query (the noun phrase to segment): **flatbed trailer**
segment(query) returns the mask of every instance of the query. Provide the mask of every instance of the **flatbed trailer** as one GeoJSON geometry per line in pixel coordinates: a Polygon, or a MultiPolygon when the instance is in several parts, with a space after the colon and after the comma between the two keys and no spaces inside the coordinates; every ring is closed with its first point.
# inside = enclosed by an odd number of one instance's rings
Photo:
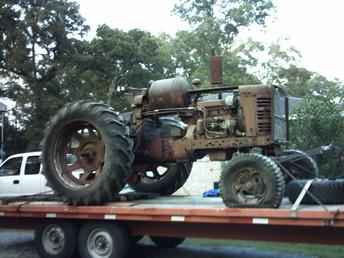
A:
{"type": "Polygon", "coordinates": [[[232,239],[307,243],[338,244],[344,244],[344,206],[330,205],[326,206],[309,206],[303,205],[295,209],[285,199],[280,209],[230,208],[225,207],[220,198],[204,198],[189,196],[172,196],[168,197],[159,197],[141,200],[121,201],[99,206],[71,206],[61,202],[47,201],[38,201],[12,202],[0,205],[0,228],[35,229],[37,247],[41,257],[72,257],[71,249],[79,250],[83,257],[113,257],[120,258],[124,256],[130,242],[128,239],[134,239],[138,236],[156,236],[158,244],[164,245],[173,239],[182,239],[187,237],[225,239],[232,239]],[[66,252],[64,243],[61,250],[61,234],[63,241],[67,241],[70,250],[66,252]],[[104,251],[110,245],[112,253],[104,251]],[[70,228],[71,232],[67,232],[70,228]]]}

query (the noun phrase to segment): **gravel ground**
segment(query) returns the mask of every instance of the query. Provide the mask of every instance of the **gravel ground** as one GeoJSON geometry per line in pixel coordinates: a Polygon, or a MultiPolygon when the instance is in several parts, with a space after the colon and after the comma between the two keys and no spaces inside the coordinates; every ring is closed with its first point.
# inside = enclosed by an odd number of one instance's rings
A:
{"type": "MultiPolygon", "coordinates": [[[[195,247],[189,244],[182,245],[175,249],[166,249],[158,248],[150,244],[146,241],[142,241],[145,242],[130,249],[130,252],[127,258],[191,258],[195,257],[200,258],[310,258],[309,256],[293,255],[277,252],[258,251],[253,248],[229,247],[195,247]]],[[[39,258],[39,257],[35,250],[33,239],[33,232],[28,231],[0,230],[0,258],[39,258]]]]}
{"type": "Polygon", "coordinates": [[[39,258],[34,247],[33,240],[33,233],[30,231],[25,231],[5,230],[1,229],[0,234],[0,258],[39,258]]]}

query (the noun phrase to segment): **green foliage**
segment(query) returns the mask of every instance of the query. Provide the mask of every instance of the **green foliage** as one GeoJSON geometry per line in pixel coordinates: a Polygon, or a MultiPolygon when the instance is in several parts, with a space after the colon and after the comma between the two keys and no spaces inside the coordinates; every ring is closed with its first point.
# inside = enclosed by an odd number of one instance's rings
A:
{"type": "MultiPolygon", "coordinates": [[[[220,55],[224,58],[223,62],[225,82],[230,84],[255,83],[259,81],[255,76],[248,73],[246,60],[241,55],[232,45],[234,39],[238,34],[241,28],[249,26],[253,24],[264,25],[267,17],[272,11],[274,7],[271,0],[260,0],[256,1],[246,0],[190,0],[180,0],[175,6],[174,13],[189,23],[192,28],[188,31],[181,31],[176,34],[176,38],[172,41],[173,49],[176,49],[174,54],[178,67],[182,68],[185,75],[190,78],[198,78],[205,82],[208,82],[209,68],[209,64],[211,56],[220,55]]],[[[251,63],[253,59],[249,57],[251,63]]]]}
{"type": "Polygon", "coordinates": [[[71,34],[77,34],[82,35],[87,31],[88,27],[83,24],[84,20],[78,13],[79,7],[75,2],[52,0],[48,1],[40,0],[32,0],[22,1],[18,0],[10,1],[1,0],[0,5],[0,72],[6,76],[17,76],[29,83],[40,81],[46,81],[54,77],[59,64],[55,61],[60,61],[67,57],[73,50],[73,40],[68,39],[71,34]]]}
{"type": "Polygon", "coordinates": [[[341,102],[343,97],[344,91],[342,82],[335,80],[330,80],[323,76],[316,73],[310,71],[304,68],[298,67],[294,65],[291,65],[287,68],[280,68],[278,72],[278,78],[288,90],[289,94],[293,96],[304,97],[304,96],[313,95],[324,96],[330,98],[340,98],[336,100],[341,102]]]}
{"type": "Polygon", "coordinates": [[[197,40],[199,41],[203,51],[207,53],[207,56],[216,55],[222,55],[222,51],[230,45],[232,44],[233,40],[241,28],[246,27],[252,24],[264,25],[267,17],[273,9],[273,4],[271,0],[190,0],[181,0],[175,5],[174,12],[190,24],[197,35],[197,40]]]}
{"type": "Polygon", "coordinates": [[[278,72],[278,76],[280,79],[285,81],[285,85],[288,90],[288,93],[293,96],[302,97],[312,93],[309,87],[309,82],[313,76],[313,73],[307,69],[298,67],[294,65],[292,65],[287,68],[280,68],[278,72]]]}
{"type": "MultiPolygon", "coordinates": [[[[30,143],[27,149],[37,149],[42,137],[44,125],[56,111],[67,102],[83,99],[90,99],[106,101],[110,84],[118,82],[141,88],[146,86],[149,81],[174,76],[175,67],[165,41],[146,32],[136,29],[126,32],[119,30],[114,30],[105,25],[99,27],[95,38],[89,42],[79,39],[88,29],[79,13],[78,6],[75,2],[65,0],[39,1],[35,0],[25,1],[17,1],[1,1],[0,14],[0,74],[5,78],[4,85],[6,95],[16,101],[17,105],[15,112],[16,119],[25,130],[25,137],[30,143]]],[[[127,97],[115,96],[112,102],[113,106],[120,112],[130,106],[127,97]]]]}
{"type": "Polygon", "coordinates": [[[6,157],[10,155],[18,153],[18,150],[23,150],[27,147],[28,143],[27,139],[24,136],[24,130],[16,127],[14,124],[9,123],[9,122],[6,116],[5,119],[5,126],[4,128],[5,144],[4,148],[6,153],[5,152],[6,157]]]}
{"type": "MultiPolygon", "coordinates": [[[[141,88],[146,87],[149,81],[174,76],[175,67],[165,41],[161,38],[156,37],[147,32],[136,29],[127,32],[116,29],[111,29],[107,25],[103,25],[98,28],[96,37],[89,42],[79,42],[78,53],[74,58],[59,75],[60,80],[67,89],[64,93],[69,100],[76,100],[82,98],[89,98],[106,102],[110,85],[116,84],[113,86],[126,84],[132,87],[141,88]]],[[[129,105],[128,99],[123,96],[115,96],[111,103],[117,111],[122,111],[128,109],[129,105]]]]}
{"type": "Polygon", "coordinates": [[[7,79],[5,87],[7,91],[7,96],[12,97],[16,101],[18,108],[18,116],[26,130],[26,138],[32,140],[33,149],[38,147],[42,133],[42,124],[47,121],[52,110],[64,102],[61,95],[59,86],[55,83],[58,72],[66,65],[70,56],[74,54],[74,45],[76,40],[72,36],[82,36],[88,29],[79,13],[79,7],[77,3],[65,0],[28,0],[24,1],[18,0],[8,1],[0,0],[0,75],[7,79]]]}
{"type": "MultiPolygon", "coordinates": [[[[203,44],[197,39],[197,32],[179,31],[174,38],[169,38],[170,52],[175,62],[176,67],[180,68],[182,75],[190,79],[198,78],[203,82],[203,86],[209,86],[209,68],[210,58],[207,53],[202,47],[203,44]]],[[[229,48],[223,51],[223,61],[224,83],[233,85],[244,84],[251,84],[259,82],[258,78],[248,72],[247,66],[250,64],[254,65],[256,61],[253,57],[242,51],[242,46],[235,48],[229,48]]]]}
{"type": "MultiPolygon", "coordinates": [[[[307,150],[332,143],[344,149],[344,106],[343,97],[344,97],[342,85],[330,85],[322,90],[327,92],[327,94],[319,95],[309,94],[305,96],[303,101],[291,116],[292,117],[290,129],[291,143],[298,148],[307,150]]],[[[320,162],[320,170],[323,175],[333,175],[344,172],[341,171],[344,164],[340,164],[336,156],[337,153],[332,153],[335,155],[329,155],[319,160],[320,162]]],[[[322,81],[321,80],[315,85],[319,85],[322,81]]]]}

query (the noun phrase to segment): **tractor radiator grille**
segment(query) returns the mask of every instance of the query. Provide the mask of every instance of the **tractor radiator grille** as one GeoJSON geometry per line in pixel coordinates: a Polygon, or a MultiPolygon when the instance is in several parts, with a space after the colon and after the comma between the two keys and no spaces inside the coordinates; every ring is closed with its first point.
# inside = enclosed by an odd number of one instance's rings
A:
{"type": "Polygon", "coordinates": [[[271,126],[272,116],[272,102],[271,98],[267,97],[258,97],[256,100],[256,104],[257,110],[256,114],[257,122],[257,127],[258,133],[259,135],[263,135],[270,134],[272,130],[271,126]]]}

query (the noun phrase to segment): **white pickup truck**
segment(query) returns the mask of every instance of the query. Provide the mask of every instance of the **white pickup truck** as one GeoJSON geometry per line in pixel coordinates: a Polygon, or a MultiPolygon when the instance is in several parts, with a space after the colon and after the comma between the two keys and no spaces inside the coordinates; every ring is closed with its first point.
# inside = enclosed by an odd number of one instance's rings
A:
{"type": "MultiPolygon", "coordinates": [[[[43,173],[41,161],[41,151],[30,152],[11,155],[0,164],[0,197],[11,197],[38,194],[52,194],[53,190],[47,186],[47,181],[43,173]]],[[[83,173],[83,169],[78,169],[72,172],[77,179],[81,177],[83,173]]],[[[120,192],[123,193],[131,192],[132,190],[128,185],[120,192]]],[[[67,154],[67,158],[72,164],[75,157],[72,155],[67,154]]]]}
{"type": "Polygon", "coordinates": [[[0,165],[0,197],[20,196],[25,195],[29,195],[41,193],[52,193],[52,189],[46,185],[46,180],[44,175],[43,175],[41,162],[40,159],[41,152],[28,152],[26,153],[16,154],[9,157],[3,162],[0,165]]]}

